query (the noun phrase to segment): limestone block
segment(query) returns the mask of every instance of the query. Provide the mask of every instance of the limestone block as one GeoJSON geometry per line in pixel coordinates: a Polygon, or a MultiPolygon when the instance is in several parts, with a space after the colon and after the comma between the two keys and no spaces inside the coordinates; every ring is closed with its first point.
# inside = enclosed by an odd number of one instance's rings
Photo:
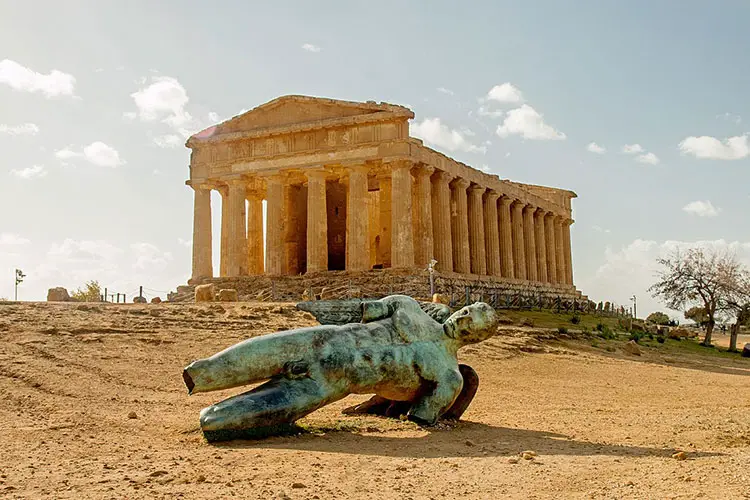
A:
{"type": "Polygon", "coordinates": [[[432,297],[432,302],[435,303],[440,303],[442,304],[449,305],[450,301],[450,299],[447,295],[438,293],[434,293],[432,297]]]}
{"type": "Polygon", "coordinates": [[[64,302],[71,301],[71,297],[69,295],[68,291],[63,287],[57,287],[48,289],[47,302],[64,302]]]}
{"type": "Polygon", "coordinates": [[[743,348],[742,353],[742,357],[750,358],[750,343],[746,343],[743,348]]]}
{"type": "Polygon", "coordinates": [[[236,289],[221,289],[218,296],[218,300],[224,302],[238,302],[238,293],[236,289]]]}
{"type": "Polygon", "coordinates": [[[160,298],[161,297],[154,297],[151,299],[151,303],[154,304],[158,304],[162,302],[160,298]]]}
{"type": "Polygon", "coordinates": [[[133,303],[147,303],[147,299],[145,297],[139,296],[137,296],[133,298],[133,303]]]}
{"type": "Polygon", "coordinates": [[[200,285],[195,287],[195,302],[210,302],[214,300],[215,292],[215,288],[213,284],[206,284],[204,285],[200,285]]]}
{"type": "Polygon", "coordinates": [[[625,344],[623,348],[625,352],[629,353],[630,354],[639,356],[641,355],[641,351],[638,345],[634,340],[630,340],[629,342],[625,344]]]}

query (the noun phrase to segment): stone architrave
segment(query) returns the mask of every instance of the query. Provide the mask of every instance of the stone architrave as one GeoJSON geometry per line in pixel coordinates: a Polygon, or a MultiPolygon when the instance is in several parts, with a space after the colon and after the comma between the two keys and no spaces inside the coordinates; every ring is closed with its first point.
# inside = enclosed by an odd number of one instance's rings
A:
{"type": "Polygon", "coordinates": [[[196,282],[203,278],[209,278],[213,277],[212,253],[211,243],[212,239],[211,218],[211,210],[210,187],[206,185],[193,185],[194,193],[194,206],[192,270],[192,281],[196,282]]]}
{"type": "Polygon", "coordinates": [[[248,258],[248,275],[262,275],[264,271],[263,240],[263,210],[262,206],[263,194],[257,190],[248,189],[246,193],[247,203],[248,201],[247,222],[248,258]]]}
{"type": "Polygon", "coordinates": [[[497,201],[499,196],[497,192],[493,191],[488,191],[485,195],[483,200],[485,237],[486,259],[487,274],[491,276],[501,276],[500,255],[500,241],[498,227],[498,222],[497,201]]]}
{"type": "Polygon", "coordinates": [[[544,216],[545,238],[545,242],[547,266],[547,271],[548,281],[553,284],[557,284],[557,262],[555,241],[554,214],[549,212],[544,216]]]}
{"type": "Polygon", "coordinates": [[[451,195],[449,182],[453,179],[451,175],[443,171],[437,171],[432,178],[432,198],[431,196],[434,242],[434,254],[437,261],[436,268],[443,272],[453,272],[453,265],[452,233],[451,222],[451,209],[450,205],[451,195]]]}
{"type": "Polygon", "coordinates": [[[432,187],[430,177],[434,171],[433,167],[421,165],[414,168],[415,180],[415,199],[412,200],[412,204],[415,214],[414,241],[415,265],[423,269],[426,268],[433,256],[433,245],[434,245],[431,195],[432,187]]]}
{"type": "Polygon", "coordinates": [[[536,244],[534,226],[534,213],[536,208],[530,205],[528,205],[523,208],[524,241],[525,247],[526,279],[535,282],[538,280],[537,273],[536,248],[536,244]]]}
{"type": "Polygon", "coordinates": [[[524,205],[521,201],[516,201],[511,206],[512,240],[513,247],[512,248],[514,267],[514,274],[515,278],[524,280],[527,279],[526,274],[525,251],[523,224],[523,215],[522,213],[524,205]]]}
{"type": "Polygon", "coordinates": [[[500,252],[502,278],[514,278],[513,244],[512,241],[511,206],[512,200],[506,196],[501,196],[498,209],[499,213],[500,252]]]}
{"type": "Polygon", "coordinates": [[[452,182],[451,198],[452,212],[451,232],[453,244],[453,254],[454,272],[466,274],[471,273],[470,261],[467,192],[469,181],[462,178],[458,178],[452,182]]]}
{"type": "Polygon", "coordinates": [[[468,211],[469,225],[470,261],[471,273],[481,275],[487,274],[484,216],[483,198],[486,188],[476,185],[472,185],[469,189],[468,211]]]}
{"type": "Polygon", "coordinates": [[[266,237],[266,275],[281,275],[283,272],[282,261],[283,263],[283,239],[284,231],[283,208],[283,186],[281,176],[272,176],[267,179],[267,214],[266,237]]]}
{"type": "Polygon", "coordinates": [[[367,177],[369,169],[366,165],[357,165],[346,169],[347,199],[346,254],[346,271],[364,271],[369,269],[370,263],[368,239],[369,232],[368,227],[369,223],[368,219],[367,204],[368,188],[367,177]]]}
{"type": "Polygon", "coordinates": [[[412,215],[412,187],[411,164],[405,161],[391,164],[392,180],[392,235],[391,242],[392,246],[391,259],[393,268],[409,268],[414,266],[414,249],[412,215]]]}
{"type": "Polygon", "coordinates": [[[328,267],[327,218],[326,195],[326,172],[322,170],[306,171],[308,184],[307,199],[307,273],[326,271],[328,267]]]}
{"type": "Polygon", "coordinates": [[[547,272],[547,259],[546,254],[545,231],[544,217],[545,213],[542,209],[537,209],[534,213],[534,223],[537,272],[537,278],[539,282],[544,283],[549,282],[547,272]]]}

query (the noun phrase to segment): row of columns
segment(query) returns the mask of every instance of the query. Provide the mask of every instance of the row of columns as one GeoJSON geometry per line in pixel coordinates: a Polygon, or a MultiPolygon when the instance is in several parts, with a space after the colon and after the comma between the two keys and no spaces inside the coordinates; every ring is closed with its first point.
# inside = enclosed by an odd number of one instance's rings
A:
{"type": "MultiPolygon", "coordinates": [[[[571,220],[470,182],[424,165],[413,168],[408,160],[388,163],[379,178],[380,200],[379,226],[381,257],[384,266],[397,268],[424,267],[435,257],[439,271],[501,277],[555,284],[573,285],[570,233],[571,220]]],[[[233,179],[217,188],[222,197],[220,276],[233,276],[283,273],[285,210],[284,183],[280,174],[266,178],[266,192],[248,189],[246,180],[233,179]],[[264,267],[262,205],[263,198],[267,200],[265,263],[264,267]]],[[[359,165],[345,169],[342,181],[346,187],[346,270],[360,271],[369,269],[371,264],[367,204],[369,166],[359,165]]],[[[305,171],[307,187],[307,228],[306,249],[307,273],[328,270],[328,246],[326,192],[327,171],[319,169],[305,171]]],[[[193,278],[212,276],[210,185],[192,185],[195,190],[193,250],[193,278]]]]}

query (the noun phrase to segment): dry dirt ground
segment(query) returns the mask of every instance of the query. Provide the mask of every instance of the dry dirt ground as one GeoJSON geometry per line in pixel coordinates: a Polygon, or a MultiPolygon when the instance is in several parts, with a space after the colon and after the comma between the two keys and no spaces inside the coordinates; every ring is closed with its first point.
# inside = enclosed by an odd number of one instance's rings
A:
{"type": "Polygon", "coordinates": [[[647,349],[641,357],[594,348],[589,341],[542,339],[529,330],[509,329],[482,345],[462,349],[462,359],[475,367],[481,378],[479,393],[460,424],[425,431],[408,422],[372,417],[345,417],[339,410],[365,397],[352,397],[313,413],[302,421],[309,431],[297,436],[210,445],[203,440],[197,424],[199,409],[231,394],[227,392],[187,396],[180,369],[195,358],[206,356],[250,336],[315,322],[288,304],[179,305],[0,304],[0,498],[287,498],[298,499],[367,498],[439,499],[446,498],[750,498],[750,360],[702,356],[682,359],[647,349]],[[526,449],[537,453],[531,460],[517,458],[526,449]],[[686,460],[671,458],[677,451],[684,451],[686,460]]]}

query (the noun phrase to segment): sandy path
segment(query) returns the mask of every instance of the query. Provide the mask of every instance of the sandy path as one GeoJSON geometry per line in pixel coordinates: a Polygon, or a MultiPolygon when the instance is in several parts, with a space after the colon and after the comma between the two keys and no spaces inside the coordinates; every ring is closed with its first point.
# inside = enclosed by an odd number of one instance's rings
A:
{"type": "Polygon", "coordinates": [[[312,414],[304,421],[322,431],[299,436],[208,445],[196,427],[199,409],[231,393],[187,396],[180,376],[181,368],[194,358],[205,356],[248,336],[313,322],[285,305],[234,305],[213,311],[207,306],[183,305],[137,306],[94,306],[92,310],[77,310],[75,305],[0,305],[0,482],[0,496],[26,498],[219,498],[223,497],[312,499],[343,498],[750,498],[750,360],[695,359],[685,364],[649,351],[639,358],[593,349],[580,342],[541,344],[518,331],[465,350],[463,357],[480,373],[481,389],[462,422],[454,428],[425,431],[408,422],[340,416],[339,410],[355,400],[350,398],[312,414]],[[537,452],[537,459],[512,464],[507,460],[525,449],[537,452]],[[678,450],[687,451],[687,461],[670,458],[678,450]]]}

